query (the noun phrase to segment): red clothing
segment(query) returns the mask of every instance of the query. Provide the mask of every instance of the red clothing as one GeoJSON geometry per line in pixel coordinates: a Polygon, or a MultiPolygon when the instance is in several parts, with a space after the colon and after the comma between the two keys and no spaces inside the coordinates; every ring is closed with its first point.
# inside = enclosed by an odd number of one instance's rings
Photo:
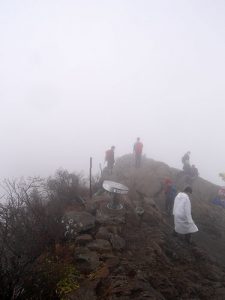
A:
{"type": "Polygon", "coordinates": [[[135,154],[142,154],[143,146],[144,145],[140,142],[136,142],[134,145],[134,150],[135,154]]]}
{"type": "Polygon", "coordinates": [[[172,183],[171,179],[167,178],[164,180],[164,191],[166,195],[168,192],[169,192],[172,185],[172,183]]]}
{"type": "Polygon", "coordinates": [[[114,150],[112,149],[110,149],[106,151],[105,160],[106,161],[109,163],[114,163],[114,150]]]}

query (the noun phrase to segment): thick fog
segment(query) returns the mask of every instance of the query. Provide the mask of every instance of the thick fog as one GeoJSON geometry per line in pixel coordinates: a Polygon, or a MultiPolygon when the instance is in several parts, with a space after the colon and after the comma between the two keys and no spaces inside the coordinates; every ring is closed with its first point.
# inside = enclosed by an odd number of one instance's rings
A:
{"type": "Polygon", "coordinates": [[[101,1],[95,0],[77,1],[73,0],[63,1],[52,0],[38,1],[0,1],[0,127],[0,178],[34,175],[46,176],[54,173],[57,168],[62,167],[72,171],[88,173],[89,157],[93,157],[94,170],[97,171],[99,163],[103,163],[105,151],[112,145],[116,146],[115,153],[116,157],[132,152],[132,148],[137,136],[141,137],[147,157],[162,161],[174,167],[181,168],[181,157],[186,151],[191,150],[191,162],[197,166],[202,177],[216,183],[222,184],[217,173],[225,171],[225,145],[224,141],[225,99],[225,2],[221,0],[157,1],[139,1],[127,0],[101,1]]]}

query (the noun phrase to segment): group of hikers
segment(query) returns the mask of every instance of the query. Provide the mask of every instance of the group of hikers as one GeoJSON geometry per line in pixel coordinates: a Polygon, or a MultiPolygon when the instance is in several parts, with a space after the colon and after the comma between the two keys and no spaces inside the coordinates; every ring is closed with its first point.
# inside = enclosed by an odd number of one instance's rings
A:
{"type": "MultiPolygon", "coordinates": [[[[189,184],[183,191],[178,193],[176,187],[170,178],[165,178],[162,183],[162,187],[160,191],[164,190],[165,200],[165,208],[167,215],[174,215],[174,236],[180,235],[184,236],[185,241],[189,243],[191,242],[191,234],[198,231],[198,229],[194,222],[192,218],[191,211],[191,203],[189,198],[192,193],[192,189],[190,185],[195,178],[199,176],[198,170],[194,165],[190,163],[190,158],[191,152],[187,151],[183,156],[181,160],[183,165],[183,172],[187,177],[186,183],[189,184]]],[[[136,168],[140,168],[141,164],[143,148],[143,144],[138,136],[136,141],[133,146],[134,160],[134,165],[136,168]]],[[[107,163],[107,168],[110,174],[112,174],[113,169],[115,162],[114,152],[115,150],[115,146],[113,146],[108,150],[106,151],[105,160],[107,163]]],[[[218,194],[212,201],[213,204],[221,206],[225,208],[225,187],[221,187],[218,192],[218,194]]],[[[225,173],[220,173],[219,175],[225,182],[225,173]]]]}
{"type": "MultiPolygon", "coordinates": [[[[191,234],[198,231],[198,229],[193,220],[191,214],[191,203],[189,197],[192,193],[192,190],[190,186],[186,187],[182,193],[177,193],[175,186],[168,177],[164,182],[163,187],[165,195],[165,207],[166,211],[169,215],[173,214],[174,218],[174,223],[175,227],[174,234],[177,235],[179,234],[184,235],[186,241],[190,244],[191,238],[191,234]]],[[[198,176],[199,174],[197,169],[194,165],[190,166],[190,151],[188,151],[182,158],[183,167],[183,171],[191,177],[194,178],[198,176]]],[[[217,196],[212,199],[212,204],[220,206],[225,208],[225,186],[221,186],[218,190],[217,196]]],[[[225,173],[219,173],[219,175],[224,182],[225,180],[225,173]]]]}
{"type": "MultiPolygon", "coordinates": [[[[193,220],[191,214],[191,204],[189,196],[192,194],[192,187],[188,186],[181,192],[177,193],[176,187],[170,178],[166,178],[162,184],[162,190],[164,191],[165,199],[165,208],[168,215],[174,215],[174,235],[183,235],[186,241],[190,244],[191,238],[191,234],[198,231],[198,229],[193,220]]],[[[189,150],[182,158],[183,167],[183,171],[188,177],[192,179],[198,177],[199,173],[197,168],[193,165],[190,164],[190,156],[191,152],[189,150]]],[[[143,148],[143,144],[138,136],[133,146],[134,160],[134,164],[135,168],[140,168],[141,164],[143,148]]],[[[115,162],[114,152],[115,150],[115,146],[113,146],[108,150],[106,152],[105,157],[105,161],[107,164],[107,168],[110,174],[112,174],[113,169],[115,162]]]]}
{"type": "MultiPolygon", "coordinates": [[[[135,167],[138,168],[141,166],[141,161],[143,149],[143,143],[141,142],[139,136],[133,146],[133,151],[135,158],[135,167]]],[[[106,151],[105,156],[105,161],[107,164],[107,168],[110,174],[112,174],[113,169],[115,162],[114,152],[115,150],[115,146],[111,146],[111,148],[106,151]]]]}
{"type": "Polygon", "coordinates": [[[183,171],[188,175],[191,177],[189,178],[194,178],[199,176],[199,174],[198,170],[194,164],[191,165],[190,162],[190,156],[191,152],[189,150],[187,153],[186,152],[182,158],[183,167],[183,171]]]}
{"type": "MultiPolygon", "coordinates": [[[[166,178],[162,185],[165,196],[165,209],[168,215],[174,215],[174,235],[176,236],[180,235],[184,236],[186,242],[189,243],[191,242],[191,234],[198,231],[198,229],[194,222],[192,218],[191,211],[191,203],[189,198],[192,193],[192,188],[187,185],[183,191],[178,193],[176,187],[170,178],[166,178]]],[[[190,156],[191,152],[189,150],[182,158],[183,167],[183,171],[189,178],[193,180],[195,178],[199,176],[198,170],[195,166],[190,164],[190,156]]]]}
{"type": "MultiPolygon", "coordinates": [[[[189,151],[182,156],[183,169],[184,173],[188,175],[189,175],[190,178],[194,178],[199,176],[199,174],[198,170],[194,164],[190,165],[190,156],[191,152],[189,151]]],[[[140,139],[139,136],[133,146],[134,160],[134,164],[136,168],[140,168],[141,164],[142,155],[143,149],[143,144],[140,139]]],[[[110,174],[112,174],[113,169],[115,162],[115,153],[114,155],[115,150],[115,146],[111,146],[111,148],[106,151],[105,156],[105,161],[107,164],[107,170],[108,168],[110,174]]]]}
{"type": "Polygon", "coordinates": [[[198,229],[193,220],[191,214],[191,204],[189,196],[192,194],[192,187],[188,186],[181,192],[177,193],[176,187],[170,178],[166,178],[163,183],[163,189],[165,196],[165,209],[168,215],[174,215],[174,235],[176,236],[180,234],[184,236],[185,240],[189,243],[191,242],[191,233],[197,232],[198,229]]]}

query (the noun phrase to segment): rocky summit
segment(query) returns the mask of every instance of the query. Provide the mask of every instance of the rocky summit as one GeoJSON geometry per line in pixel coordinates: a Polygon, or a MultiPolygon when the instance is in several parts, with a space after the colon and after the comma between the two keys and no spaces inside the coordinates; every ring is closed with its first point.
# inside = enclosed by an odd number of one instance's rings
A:
{"type": "Polygon", "coordinates": [[[108,175],[104,171],[102,180],[106,179],[121,183],[129,187],[129,195],[119,196],[123,208],[119,210],[109,209],[107,205],[110,200],[109,194],[101,190],[91,199],[87,199],[86,203],[76,216],[76,210],[66,214],[69,222],[77,224],[69,234],[71,241],[75,245],[74,252],[74,263],[80,274],[79,287],[67,295],[67,299],[88,300],[92,299],[111,300],[148,299],[161,300],[166,299],[170,300],[179,299],[195,300],[204,299],[225,299],[225,261],[224,257],[225,239],[224,233],[225,223],[225,210],[212,204],[212,200],[217,194],[219,187],[201,178],[196,178],[188,183],[194,190],[191,198],[192,206],[192,216],[200,231],[195,234],[191,244],[187,244],[183,238],[173,235],[173,217],[165,214],[165,196],[161,189],[162,181],[166,178],[171,177],[179,192],[187,185],[187,178],[183,171],[171,168],[163,163],[144,158],[139,169],[134,168],[132,155],[127,155],[118,159],[112,175],[108,175]]]}

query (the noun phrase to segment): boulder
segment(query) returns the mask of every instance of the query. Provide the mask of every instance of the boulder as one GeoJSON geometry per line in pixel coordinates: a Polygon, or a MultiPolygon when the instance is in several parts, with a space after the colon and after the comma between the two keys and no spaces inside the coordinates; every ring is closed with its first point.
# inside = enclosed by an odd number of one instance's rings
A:
{"type": "Polygon", "coordinates": [[[107,209],[106,211],[99,209],[98,209],[96,213],[96,221],[97,223],[105,225],[109,224],[116,225],[121,224],[125,224],[125,211],[123,210],[119,211],[107,209]]]}
{"type": "Polygon", "coordinates": [[[110,242],[111,244],[113,249],[116,250],[123,250],[125,247],[125,240],[118,235],[116,234],[111,234],[110,238],[110,242]]]}
{"type": "Polygon", "coordinates": [[[65,223],[66,229],[69,233],[78,233],[85,232],[95,227],[95,217],[90,214],[86,212],[68,211],[70,212],[66,212],[63,219],[64,223],[65,223]]]}
{"type": "Polygon", "coordinates": [[[109,269],[112,270],[116,267],[118,267],[120,263],[120,258],[115,256],[113,257],[108,257],[108,259],[106,259],[106,263],[109,269]]]}
{"type": "Polygon", "coordinates": [[[81,248],[77,248],[75,254],[75,259],[77,267],[81,272],[88,273],[92,272],[98,268],[100,268],[99,267],[101,263],[99,260],[99,257],[96,252],[92,251],[91,251],[86,247],[79,247],[81,248]]]}
{"type": "Polygon", "coordinates": [[[98,205],[96,201],[89,201],[88,203],[87,201],[86,207],[86,211],[89,213],[93,215],[96,215],[96,210],[97,212],[98,205]]]}
{"type": "Polygon", "coordinates": [[[83,234],[79,236],[76,238],[76,243],[81,246],[85,246],[86,245],[93,240],[92,236],[88,234],[83,234]]]}
{"type": "Polygon", "coordinates": [[[110,238],[111,233],[110,233],[106,227],[100,227],[96,235],[95,234],[96,239],[100,239],[109,240],[110,238]]]}
{"type": "Polygon", "coordinates": [[[96,286],[95,282],[91,281],[93,282],[87,282],[89,283],[82,286],[78,289],[75,291],[70,293],[66,298],[68,300],[95,300],[97,299],[96,292],[96,286]]]}
{"type": "Polygon", "coordinates": [[[110,243],[106,240],[101,239],[97,239],[93,241],[86,246],[91,250],[96,251],[100,253],[110,252],[112,249],[110,243]]]}

